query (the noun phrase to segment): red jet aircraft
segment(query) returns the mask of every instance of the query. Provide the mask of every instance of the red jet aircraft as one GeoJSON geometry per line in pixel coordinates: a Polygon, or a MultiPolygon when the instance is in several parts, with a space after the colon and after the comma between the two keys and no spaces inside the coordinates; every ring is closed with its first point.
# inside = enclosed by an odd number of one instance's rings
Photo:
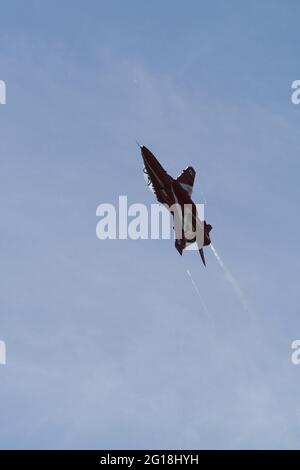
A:
{"type": "Polygon", "coordinates": [[[139,144],[144,163],[144,172],[148,178],[148,184],[154,192],[159,203],[163,204],[172,214],[174,218],[174,226],[176,238],[175,245],[178,252],[182,255],[183,250],[189,245],[196,242],[204,265],[206,266],[203,248],[211,243],[210,237],[211,225],[199,219],[196,206],[191,197],[196,173],[194,169],[190,166],[183,170],[179,177],[175,179],[171,177],[161,165],[151,151],[144,146],[139,144]]]}

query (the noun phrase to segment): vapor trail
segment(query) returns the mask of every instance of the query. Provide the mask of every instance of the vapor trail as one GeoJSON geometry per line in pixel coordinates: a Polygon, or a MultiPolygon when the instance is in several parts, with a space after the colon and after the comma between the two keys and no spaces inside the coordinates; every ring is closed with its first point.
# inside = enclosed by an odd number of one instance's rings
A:
{"type": "Polygon", "coordinates": [[[237,280],[232,274],[221,258],[220,256],[212,244],[210,244],[211,250],[212,248],[213,253],[217,260],[226,278],[233,288],[233,289],[238,297],[243,306],[243,307],[246,312],[250,312],[249,311],[248,303],[245,297],[244,293],[239,284],[237,280]]]}
{"type": "Polygon", "coordinates": [[[206,205],[207,201],[205,194],[203,190],[200,191],[200,192],[203,199],[203,201],[206,205]]]}
{"type": "Polygon", "coordinates": [[[199,289],[194,280],[189,270],[187,268],[186,271],[196,292],[200,300],[200,302],[207,317],[209,317],[209,314],[208,309],[200,293],[199,289]]]}

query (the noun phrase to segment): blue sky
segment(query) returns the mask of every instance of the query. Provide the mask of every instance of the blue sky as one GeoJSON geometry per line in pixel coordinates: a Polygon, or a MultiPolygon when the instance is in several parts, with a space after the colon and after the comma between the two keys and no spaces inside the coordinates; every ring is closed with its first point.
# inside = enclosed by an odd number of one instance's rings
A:
{"type": "Polygon", "coordinates": [[[291,104],[291,82],[299,78],[299,3],[295,1],[252,1],[250,5],[239,1],[111,1],[26,1],[1,2],[0,77],[7,85],[7,105],[0,106],[1,296],[0,337],[7,345],[7,366],[0,366],[0,448],[300,448],[300,410],[299,401],[300,369],[291,364],[291,342],[300,336],[299,307],[298,207],[299,195],[299,131],[300,107],[291,104]],[[197,169],[194,198],[200,203],[204,191],[207,202],[206,219],[214,226],[211,239],[240,286],[249,305],[247,312],[209,250],[205,270],[197,253],[187,253],[181,259],[170,241],[101,241],[96,238],[96,207],[103,202],[117,203],[119,195],[127,194],[129,203],[154,201],[143,180],[141,160],[135,138],[150,148],[174,177],[190,163],[197,169]],[[189,269],[209,310],[207,317],[185,270],[189,269]]]}

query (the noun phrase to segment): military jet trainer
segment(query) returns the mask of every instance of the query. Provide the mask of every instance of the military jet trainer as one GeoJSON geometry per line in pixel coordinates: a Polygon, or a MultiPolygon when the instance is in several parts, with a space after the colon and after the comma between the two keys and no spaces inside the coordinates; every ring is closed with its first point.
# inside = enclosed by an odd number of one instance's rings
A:
{"type": "Polygon", "coordinates": [[[204,265],[206,265],[203,248],[211,244],[210,233],[212,226],[204,221],[200,220],[197,212],[197,208],[191,197],[196,173],[193,167],[190,166],[183,170],[181,174],[175,179],[170,176],[158,161],[151,151],[143,145],[139,144],[144,164],[144,171],[148,179],[147,184],[154,193],[159,203],[163,204],[172,214],[174,219],[175,241],[175,246],[178,252],[182,255],[183,250],[192,243],[197,243],[200,255],[204,265]]]}

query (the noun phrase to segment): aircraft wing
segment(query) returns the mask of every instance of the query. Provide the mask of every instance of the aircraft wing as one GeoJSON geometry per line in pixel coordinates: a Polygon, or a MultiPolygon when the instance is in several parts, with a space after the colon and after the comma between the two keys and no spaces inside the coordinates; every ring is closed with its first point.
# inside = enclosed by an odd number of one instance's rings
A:
{"type": "Polygon", "coordinates": [[[192,194],[195,177],[196,173],[193,167],[190,166],[185,169],[182,172],[177,178],[177,180],[185,191],[187,191],[190,197],[192,194]]]}

